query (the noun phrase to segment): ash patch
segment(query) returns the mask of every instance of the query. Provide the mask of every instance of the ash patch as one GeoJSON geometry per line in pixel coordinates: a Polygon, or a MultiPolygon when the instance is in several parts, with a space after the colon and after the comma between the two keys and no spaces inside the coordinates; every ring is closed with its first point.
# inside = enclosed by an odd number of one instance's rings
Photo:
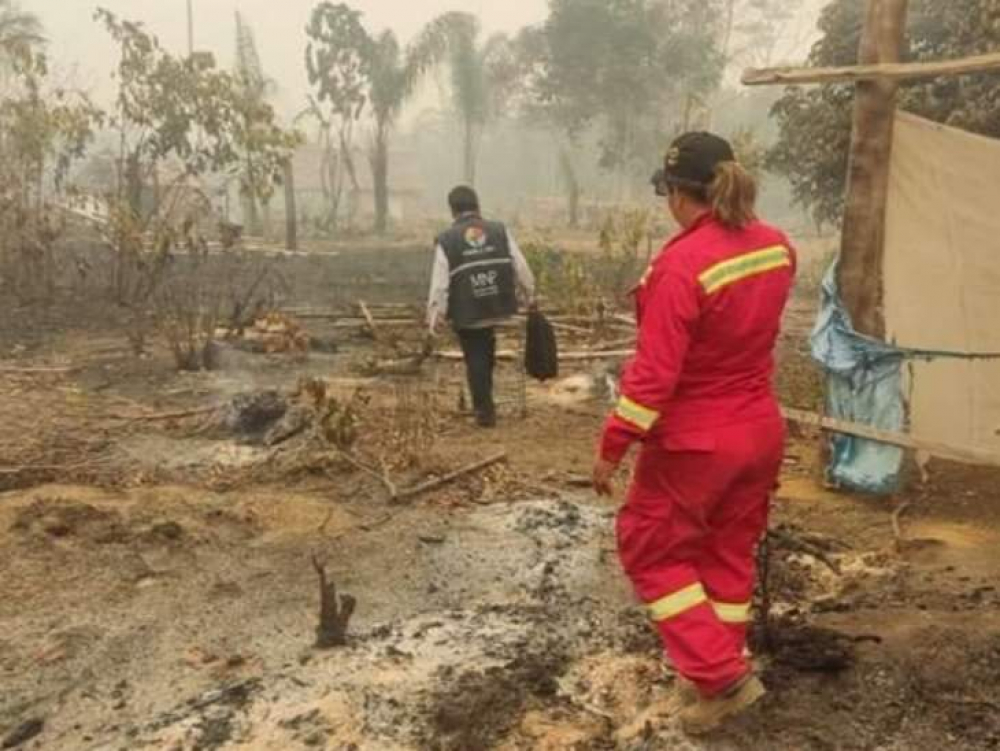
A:
{"type": "Polygon", "coordinates": [[[606,510],[564,501],[537,501],[508,506],[490,506],[476,512],[445,535],[442,543],[427,547],[424,553],[428,562],[437,601],[451,607],[465,608],[470,594],[479,602],[559,605],[563,607],[601,593],[630,603],[615,563],[604,559],[603,551],[613,544],[611,516],[606,510]]]}
{"type": "Polygon", "coordinates": [[[793,685],[799,673],[806,672],[832,674],[839,674],[852,668],[856,661],[856,645],[867,640],[828,629],[805,625],[786,618],[777,620],[769,626],[765,642],[759,645],[772,657],[766,673],[767,682],[776,685],[793,685]]]}
{"type": "Polygon", "coordinates": [[[267,431],[286,415],[289,407],[288,402],[278,390],[267,390],[236,395],[223,409],[220,421],[222,427],[229,433],[260,441],[267,431]]]}
{"type": "Polygon", "coordinates": [[[454,666],[443,667],[438,673],[437,680],[446,688],[431,697],[428,715],[428,734],[421,739],[421,747],[438,751],[469,751],[494,747],[497,741],[511,733],[528,709],[553,704],[560,691],[559,680],[565,672],[570,661],[564,649],[556,643],[547,647],[535,644],[533,651],[524,653],[500,666],[457,672],[454,666]]]}
{"type": "Polygon", "coordinates": [[[91,505],[58,498],[40,498],[18,512],[11,530],[33,538],[62,539],[71,538],[101,544],[119,544],[127,542],[130,536],[127,526],[117,512],[99,509],[91,505]]]}
{"type": "Polygon", "coordinates": [[[594,519],[585,518],[580,506],[563,500],[548,504],[537,504],[525,507],[516,517],[513,524],[514,529],[523,534],[535,537],[554,533],[555,538],[554,542],[565,546],[582,541],[592,529],[594,519]]]}
{"type": "Polygon", "coordinates": [[[143,734],[157,732],[170,727],[181,730],[184,736],[183,745],[195,751],[213,751],[239,739],[241,726],[245,720],[245,715],[255,695],[261,688],[261,681],[253,679],[210,691],[165,714],[143,729],[143,734]]]}

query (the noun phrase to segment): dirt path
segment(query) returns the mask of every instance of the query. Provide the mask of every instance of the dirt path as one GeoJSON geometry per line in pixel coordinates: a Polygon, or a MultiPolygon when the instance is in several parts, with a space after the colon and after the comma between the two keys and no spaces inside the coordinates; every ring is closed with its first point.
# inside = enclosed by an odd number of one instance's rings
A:
{"type": "MultiPolygon", "coordinates": [[[[687,748],[673,724],[672,683],[657,659],[656,645],[615,566],[610,510],[585,495],[535,502],[419,506],[366,533],[357,528],[382,513],[359,503],[332,502],[323,493],[272,488],[218,495],[188,487],[159,487],[119,493],[54,485],[5,496],[0,505],[0,613],[4,686],[0,722],[5,734],[31,718],[44,720],[43,730],[26,748],[489,748],[687,748]],[[361,600],[349,648],[321,654],[310,649],[318,592],[306,556],[320,550],[338,584],[361,600]]],[[[765,661],[771,695],[764,707],[707,748],[989,748],[997,741],[1000,646],[997,528],[945,519],[930,503],[906,527],[912,542],[896,555],[888,515],[882,504],[830,494],[798,471],[791,471],[777,507],[777,521],[816,531],[851,546],[838,553],[844,575],[835,577],[809,556],[790,557],[789,569],[807,591],[809,606],[789,604],[792,621],[867,640],[841,644],[845,664],[815,665],[825,637],[795,641],[799,626],[787,628],[785,649],[765,661]]],[[[519,456],[546,425],[532,421],[502,429],[494,438],[519,456]]],[[[551,451],[543,466],[559,467],[551,451]]]]}
{"type": "MultiPolygon", "coordinates": [[[[683,739],[676,726],[677,697],[653,635],[616,566],[612,508],[582,489],[604,406],[581,368],[574,384],[530,390],[528,418],[506,417],[497,432],[479,431],[457,412],[460,372],[444,366],[431,379],[440,393],[420,408],[426,394],[391,385],[371,397],[397,406],[366,412],[393,441],[381,448],[398,483],[416,482],[505,448],[510,461],[397,507],[387,505],[386,489],[371,476],[341,464],[270,481],[240,479],[242,462],[254,460],[261,448],[205,434],[186,422],[102,428],[100,450],[128,468],[103,490],[99,471],[83,485],[28,477],[30,487],[0,495],[0,744],[29,749],[558,749],[987,749],[1000,747],[1000,490],[993,472],[943,465],[896,501],[911,502],[898,546],[891,525],[892,502],[833,494],[817,481],[815,436],[800,436],[791,448],[773,522],[789,536],[819,539],[839,574],[813,554],[775,547],[769,580],[774,602],[770,647],[757,655],[770,696],[759,710],[702,745],[683,739]],[[319,600],[312,555],[320,555],[339,588],[359,600],[348,647],[324,653],[312,649],[319,600]],[[426,426],[399,417],[399,404],[415,406],[426,426]]],[[[163,362],[128,359],[97,334],[36,345],[35,357],[85,362],[79,373],[4,381],[7,407],[21,422],[0,424],[0,442],[59,436],[41,430],[71,406],[82,420],[96,410],[167,411],[226,400],[247,387],[290,389],[304,372],[352,384],[352,350],[299,363],[274,358],[219,374],[173,375],[163,362]]],[[[802,407],[816,397],[816,376],[797,366],[802,350],[784,351],[783,390],[802,407]]]]}

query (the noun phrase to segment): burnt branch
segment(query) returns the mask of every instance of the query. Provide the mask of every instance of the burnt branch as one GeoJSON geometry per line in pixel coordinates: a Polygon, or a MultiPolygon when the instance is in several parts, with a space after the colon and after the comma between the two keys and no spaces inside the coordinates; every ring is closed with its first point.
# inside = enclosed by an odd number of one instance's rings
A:
{"type": "Polygon", "coordinates": [[[316,630],[317,638],[315,646],[320,649],[328,649],[336,647],[346,646],[349,622],[356,608],[356,599],[349,594],[341,595],[338,599],[336,584],[332,581],[328,581],[324,564],[315,554],[311,560],[319,578],[320,590],[320,611],[319,624],[316,630]]]}

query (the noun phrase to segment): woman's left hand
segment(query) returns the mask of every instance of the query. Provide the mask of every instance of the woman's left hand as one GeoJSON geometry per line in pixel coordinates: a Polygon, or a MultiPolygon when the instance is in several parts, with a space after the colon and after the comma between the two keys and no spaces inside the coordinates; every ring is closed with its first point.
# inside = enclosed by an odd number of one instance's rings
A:
{"type": "Polygon", "coordinates": [[[595,462],[593,470],[593,487],[596,493],[600,496],[612,496],[614,492],[612,480],[618,468],[617,464],[613,463],[602,458],[598,457],[595,462]]]}

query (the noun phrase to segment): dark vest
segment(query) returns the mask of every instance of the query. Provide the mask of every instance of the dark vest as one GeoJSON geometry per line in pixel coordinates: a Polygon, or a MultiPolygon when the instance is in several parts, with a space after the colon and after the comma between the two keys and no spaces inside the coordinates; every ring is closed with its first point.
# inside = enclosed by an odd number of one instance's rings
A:
{"type": "Polygon", "coordinates": [[[456,329],[468,328],[484,321],[507,318],[517,313],[515,273],[506,230],[503,224],[484,220],[476,216],[461,217],[449,230],[439,236],[438,243],[447,257],[451,273],[448,318],[456,329]]]}

